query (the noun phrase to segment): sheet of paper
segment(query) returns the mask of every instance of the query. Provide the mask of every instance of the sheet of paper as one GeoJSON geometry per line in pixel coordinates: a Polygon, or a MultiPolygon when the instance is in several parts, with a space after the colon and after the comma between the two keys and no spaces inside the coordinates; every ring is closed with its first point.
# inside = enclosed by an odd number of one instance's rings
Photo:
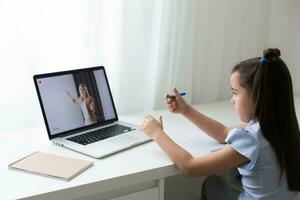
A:
{"type": "Polygon", "coordinates": [[[227,145],[221,144],[209,136],[199,128],[194,128],[192,130],[175,135],[174,136],[173,134],[171,138],[175,140],[175,142],[181,146],[189,152],[194,156],[197,156],[206,154],[220,149],[225,147],[227,145]]]}

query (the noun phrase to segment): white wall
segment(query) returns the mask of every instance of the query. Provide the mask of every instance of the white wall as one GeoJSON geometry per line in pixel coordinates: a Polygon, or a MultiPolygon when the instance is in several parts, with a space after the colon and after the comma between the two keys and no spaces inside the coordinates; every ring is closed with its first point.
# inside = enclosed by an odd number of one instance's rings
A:
{"type": "Polygon", "coordinates": [[[273,0],[272,3],[270,18],[269,39],[269,47],[276,47],[280,49],[282,54],[282,58],[286,63],[289,68],[292,75],[294,90],[296,95],[300,96],[300,55],[299,57],[300,49],[300,0],[273,0]]]}
{"type": "Polygon", "coordinates": [[[300,68],[298,67],[300,60],[298,55],[300,51],[300,1],[296,0],[290,0],[242,1],[229,0],[223,1],[199,1],[197,5],[198,13],[196,19],[196,33],[194,44],[194,62],[192,80],[192,91],[194,91],[192,98],[192,103],[197,103],[229,99],[230,95],[229,80],[230,72],[233,66],[239,62],[246,59],[262,55],[263,50],[270,47],[276,47],[280,49],[282,53],[282,58],[288,66],[292,75],[295,94],[300,96],[300,68]]]}
{"type": "Polygon", "coordinates": [[[198,103],[229,99],[231,94],[229,78],[230,72],[234,65],[244,60],[261,55],[263,50],[268,47],[268,40],[270,13],[270,0],[237,1],[233,0],[219,1],[214,0],[210,1],[200,1],[196,21],[197,26],[195,40],[194,62],[192,80],[192,91],[194,91],[192,98],[192,103],[198,104],[198,103]]]}

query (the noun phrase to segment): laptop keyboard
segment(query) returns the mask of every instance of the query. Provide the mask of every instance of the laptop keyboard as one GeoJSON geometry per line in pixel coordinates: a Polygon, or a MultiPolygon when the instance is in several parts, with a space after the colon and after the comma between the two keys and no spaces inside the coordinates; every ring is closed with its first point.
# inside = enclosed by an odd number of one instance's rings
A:
{"type": "Polygon", "coordinates": [[[127,132],[135,130],[134,128],[128,127],[122,125],[116,124],[118,125],[115,125],[92,131],[87,133],[75,136],[66,139],[72,141],[79,144],[84,145],[90,144],[104,139],[111,137],[127,132]]]}

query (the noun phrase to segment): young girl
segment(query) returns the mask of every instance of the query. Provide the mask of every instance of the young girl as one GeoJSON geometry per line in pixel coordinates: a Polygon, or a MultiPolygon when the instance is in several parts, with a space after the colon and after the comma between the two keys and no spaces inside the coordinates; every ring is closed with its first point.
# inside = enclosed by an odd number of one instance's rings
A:
{"type": "Polygon", "coordinates": [[[225,180],[219,176],[209,176],[204,183],[202,190],[202,199],[215,200],[230,199],[249,200],[295,200],[300,198],[300,178],[300,134],[294,106],[292,82],[288,68],[282,60],[278,49],[266,49],[261,58],[255,58],[244,61],[236,65],[232,71],[230,81],[233,94],[231,101],[243,124],[236,127],[227,127],[216,121],[200,113],[185,102],[174,87],[174,92],[176,96],[175,100],[166,97],[166,103],[170,111],[174,113],[180,113],[209,135],[221,143],[229,144],[221,150],[199,157],[194,158],[187,152],[170,139],[164,131],[162,125],[162,117],[159,121],[149,115],[146,117],[140,128],[157,143],[175,164],[179,168],[186,174],[192,176],[205,176],[210,175],[237,167],[242,177],[243,192],[237,197],[227,184],[225,180]]]}

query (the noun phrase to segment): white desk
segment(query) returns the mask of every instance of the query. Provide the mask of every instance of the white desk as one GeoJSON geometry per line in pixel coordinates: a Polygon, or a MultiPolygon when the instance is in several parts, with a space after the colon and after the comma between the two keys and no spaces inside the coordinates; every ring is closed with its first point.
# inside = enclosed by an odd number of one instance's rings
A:
{"type": "MultiPolygon", "coordinates": [[[[19,130],[11,132],[1,133],[1,143],[0,148],[1,154],[0,177],[0,186],[1,190],[0,195],[0,200],[25,198],[32,199],[107,199],[121,200],[130,199],[132,200],[137,199],[163,199],[164,189],[164,178],[181,173],[153,141],[124,151],[113,155],[103,159],[94,159],[52,144],[48,139],[46,131],[44,127],[38,127],[36,128],[19,130]],[[90,168],[69,182],[65,182],[60,180],[16,171],[7,169],[8,163],[36,150],[67,156],[94,161],[94,166],[90,168]]],[[[188,121],[181,116],[172,114],[165,110],[126,115],[119,119],[136,124],[140,124],[146,114],[150,113],[156,116],[163,115],[165,131],[179,144],[188,150],[192,155],[197,156],[207,154],[212,150],[222,146],[204,134],[195,134],[196,128],[188,121]]],[[[202,112],[228,125],[238,124],[239,121],[232,107],[229,102],[223,102],[204,104],[196,106],[202,112]]],[[[300,116],[300,98],[296,98],[296,103],[298,120],[300,116]]]]}

